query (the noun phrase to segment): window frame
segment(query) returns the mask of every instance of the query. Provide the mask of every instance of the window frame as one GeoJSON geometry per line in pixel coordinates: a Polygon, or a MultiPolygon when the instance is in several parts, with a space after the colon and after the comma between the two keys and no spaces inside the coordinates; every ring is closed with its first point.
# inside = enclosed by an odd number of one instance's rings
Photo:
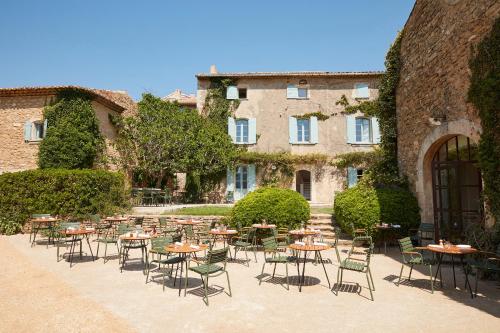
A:
{"type": "Polygon", "coordinates": [[[369,117],[359,116],[360,117],[355,117],[355,142],[358,144],[372,144],[373,142],[373,132],[371,124],[371,120],[369,117]],[[368,130],[368,140],[363,140],[363,131],[364,127],[361,128],[361,136],[359,141],[358,138],[358,120],[361,120],[367,122],[368,130]]]}
{"type": "Polygon", "coordinates": [[[246,87],[238,87],[237,85],[238,96],[238,100],[247,100],[248,98],[248,88],[246,87]],[[244,91],[245,97],[241,97],[241,91],[244,91]]]}
{"type": "Polygon", "coordinates": [[[235,172],[235,176],[234,187],[236,191],[247,191],[248,189],[248,165],[239,165],[241,166],[237,166],[235,172]]]}
{"type": "Polygon", "coordinates": [[[297,130],[297,143],[300,144],[307,144],[311,143],[311,122],[309,118],[298,118],[297,120],[296,118],[297,130]],[[307,123],[307,127],[303,126],[303,125],[306,121],[307,123]],[[306,130],[304,129],[307,129],[307,140],[305,140],[306,136],[306,130]]]}
{"type": "Polygon", "coordinates": [[[36,121],[31,121],[31,129],[30,142],[37,142],[42,141],[45,136],[44,129],[44,121],[42,120],[34,120],[36,121]],[[37,134],[38,133],[41,135],[37,136],[37,134]],[[39,127],[39,130],[37,130],[37,127],[39,127]]]}
{"type": "Polygon", "coordinates": [[[368,83],[366,82],[358,82],[354,84],[354,88],[353,95],[354,99],[365,100],[371,99],[370,98],[370,87],[368,83]],[[358,96],[358,92],[360,88],[364,88],[365,87],[365,85],[368,90],[368,96],[364,97],[358,96]],[[360,87],[361,86],[363,87],[360,87]]]}
{"type": "Polygon", "coordinates": [[[249,119],[245,118],[239,118],[235,119],[235,144],[249,144],[249,119]],[[245,127],[246,129],[246,140],[244,140],[245,136],[244,134],[245,132],[245,127]],[[240,130],[240,135],[238,135],[240,130]]]}

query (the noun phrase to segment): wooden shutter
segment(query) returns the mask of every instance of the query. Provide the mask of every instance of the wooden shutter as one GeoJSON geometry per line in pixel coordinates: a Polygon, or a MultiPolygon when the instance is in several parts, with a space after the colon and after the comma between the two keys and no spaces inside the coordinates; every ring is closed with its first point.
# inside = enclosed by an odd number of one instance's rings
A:
{"type": "Polygon", "coordinates": [[[31,130],[32,124],[29,120],[25,122],[24,127],[24,141],[29,142],[27,141],[31,141],[31,130]]]}
{"type": "Polygon", "coordinates": [[[297,119],[293,117],[290,116],[289,119],[289,143],[294,144],[298,143],[297,142],[297,119]]]}
{"type": "Polygon", "coordinates": [[[356,123],[355,116],[353,115],[347,115],[346,118],[346,123],[347,139],[347,143],[354,144],[352,143],[356,143],[356,123]]]}
{"type": "Polygon", "coordinates": [[[248,121],[248,144],[256,144],[256,118],[249,118],[248,121]]]}
{"type": "Polygon", "coordinates": [[[237,100],[238,98],[238,90],[236,86],[228,86],[227,88],[226,95],[226,99],[231,100],[237,100]]]}
{"type": "Polygon", "coordinates": [[[47,131],[47,126],[48,122],[46,118],[44,121],[43,128],[43,137],[45,138],[47,131]]]}
{"type": "Polygon", "coordinates": [[[297,99],[298,97],[298,89],[295,85],[291,84],[290,83],[287,87],[287,99],[297,99]]]}
{"type": "Polygon", "coordinates": [[[256,188],[256,166],[253,164],[247,166],[247,178],[248,190],[249,192],[255,190],[256,188]]]}
{"type": "Polygon", "coordinates": [[[352,167],[348,167],[347,170],[347,176],[348,184],[348,188],[350,188],[356,185],[357,183],[357,169],[352,167]]]}
{"type": "Polygon", "coordinates": [[[314,144],[317,144],[319,141],[318,125],[318,121],[317,117],[314,117],[314,116],[310,118],[310,142],[314,144]]]}
{"type": "Polygon", "coordinates": [[[372,142],[375,144],[379,144],[381,140],[381,136],[380,134],[379,123],[378,118],[372,116],[371,121],[372,138],[372,142]]]}
{"type": "Polygon", "coordinates": [[[228,117],[228,134],[231,138],[233,143],[236,143],[236,123],[234,118],[230,117],[228,117]]]}

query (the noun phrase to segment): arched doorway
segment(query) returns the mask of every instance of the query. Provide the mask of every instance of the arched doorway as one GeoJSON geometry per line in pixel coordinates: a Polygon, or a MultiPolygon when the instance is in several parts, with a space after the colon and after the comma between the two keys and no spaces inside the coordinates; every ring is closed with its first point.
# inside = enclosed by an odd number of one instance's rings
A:
{"type": "Polygon", "coordinates": [[[311,199],[311,172],[306,170],[301,170],[296,173],[296,191],[300,193],[306,200],[310,201],[311,199]]]}
{"type": "Polygon", "coordinates": [[[477,165],[477,148],[468,137],[461,135],[456,135],[451,137],[439,147],[433,157],[432,162],[433,203],[436,238],[443,238],[452,241],[461,241],[464,237],[464,232],[471,223],[480,223],[482,219],[482,209],[481,196],[482,186],[481,175],[477,165]]]}

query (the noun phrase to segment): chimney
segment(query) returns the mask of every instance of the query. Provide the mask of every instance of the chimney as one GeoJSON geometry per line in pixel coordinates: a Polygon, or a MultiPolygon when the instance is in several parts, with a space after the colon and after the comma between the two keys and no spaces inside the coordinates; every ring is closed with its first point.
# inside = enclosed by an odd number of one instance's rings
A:
{"type": "Polygon", "coordinates": [[[215,64],[212,64],[210,67],[210,74],[217,74],[218,72],[216,67],[215,64]]]}

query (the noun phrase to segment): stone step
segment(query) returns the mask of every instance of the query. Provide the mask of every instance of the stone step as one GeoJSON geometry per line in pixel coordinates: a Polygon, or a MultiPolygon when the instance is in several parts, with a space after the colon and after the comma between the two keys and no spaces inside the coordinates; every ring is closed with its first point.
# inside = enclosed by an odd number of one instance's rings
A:
{"type": "Polygon", "coordinates": [[[332,216],[331,214],[321,214],[317,213],[319,214],[311,214],[310,218],[311,220],[326,219],[331,220],[332,216]]]}

